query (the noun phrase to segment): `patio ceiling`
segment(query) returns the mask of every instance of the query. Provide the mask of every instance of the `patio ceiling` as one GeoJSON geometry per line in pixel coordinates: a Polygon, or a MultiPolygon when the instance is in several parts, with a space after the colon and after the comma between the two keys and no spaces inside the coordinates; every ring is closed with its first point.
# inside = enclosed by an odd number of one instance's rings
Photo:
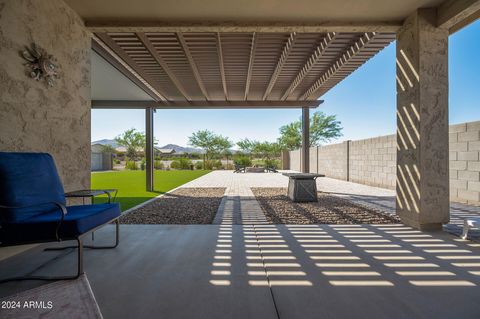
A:
{"type": "MultiPolygon", "coordinates": [[[[276,106],[280,107],[305,106],[316,107],[320,102],[316,100],[363,64],[395,39],[395,33],[365,32],[352,33],[336,32],[319,33],[301,32],[95,32],[93,49],[114,65],[162,105],[200,107],[220,105],[249,107],[276,106]]],[[[106,106],[107,102],[94,101],[93,106],[106,106]]]]}

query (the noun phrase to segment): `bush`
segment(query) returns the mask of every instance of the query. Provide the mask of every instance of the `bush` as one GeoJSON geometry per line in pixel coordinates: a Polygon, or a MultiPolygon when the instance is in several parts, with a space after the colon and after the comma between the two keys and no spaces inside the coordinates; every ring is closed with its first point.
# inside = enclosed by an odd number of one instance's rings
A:
{"type": "Polygon", "coordinates": [[[118,159],[114,159],[114,163],[118,165],[119,164],[121,164],[121,161],[118,159]]]}
{"type": "Polygon", "coordinates": [[[180,158],[177,160],[175,160],[171,162],[170,167],[173,169],[183,169],[183,170],[187,169],[191,169],[193,164],[191,160],[186,158],[180,158]]]}
{"type": "Polygon", "coordinates": [[[146,166],[146,160],[144,159],[143,158],[140,164],[140,167],[142,171],[145,170],[146,166]]]}
{"type": "Polygon", "coordinates": [[[126,161],[125,168],[125,169],[130,170],[138,170],[137,163],[136,165],[135,161],[126,161]]]}
{"type": "Polygon", "coordinates": [[[223,169],[230,170],[234,170],[234,165],[229,163],[230,164],[223,165],[223,169]]]}
{"type": "Polygon", "coordinates": [[[199,161],[195,163],[195,169],[199,170],[203,169],[203,162],[201,161],[199,161]]]}
{"type": "Polygon", "coordinates": [[[247,167],[252,165],[252,161],[249,157],[245,156],[238,156],[234,161],[235,164],[238,165],[247,167]]]}
{"type": "Polygon", "coordinates": [[[268,167],[272,167],[278,169],[280,165],[279,161],[274,159],[267,159],[263,162],[265,162],[265,166],[268,167]]]}
{"type": "Polygon", "coordinates": [[[155,160],[154,163],[154,168],[158,170],[163,169],[164,169],[164,165],[163,162],[162,162],[159,160],[155,160]]]}

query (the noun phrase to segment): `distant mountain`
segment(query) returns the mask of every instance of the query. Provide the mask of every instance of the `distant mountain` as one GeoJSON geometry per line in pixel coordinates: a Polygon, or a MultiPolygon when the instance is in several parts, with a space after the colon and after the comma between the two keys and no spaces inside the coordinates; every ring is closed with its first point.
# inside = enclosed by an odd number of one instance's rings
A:
{"type": "Polygon", "coordinates": [[[101,139],[103,140],[94,141],[90,144],[94,145],[95,144],[106,145],[113,146],[111,147],[116,148],[120,146],[120,145],[117,144],[115,140],[111,139],[101,139]]]}
{"type": "Polygon", "coordinates": [[[174,149],[175,151],[175,153],[199,153],[203,154],[204,152],[203,150],[190,147],[184,147],[174,144],[168,144],[161,147],[156,146],[158,147],[156,148],[163,149],[174,149]]]}

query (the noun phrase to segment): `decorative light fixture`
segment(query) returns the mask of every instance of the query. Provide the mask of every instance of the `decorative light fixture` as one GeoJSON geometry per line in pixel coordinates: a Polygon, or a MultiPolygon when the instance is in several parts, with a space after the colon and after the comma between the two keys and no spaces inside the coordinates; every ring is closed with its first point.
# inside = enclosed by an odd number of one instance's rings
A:
{"type": "Polygon", "coordinates": [[[38,81],[44,79],[49,87],[53,87],[55,83],[55,80],[59,78],[58,71],[59,67],[56,63],[56,59],[51,55],[47,54],[45,50],[41,48],[32,42],[31,47],[27,47],[21,54],[23,58],[27,61],[26,65],[28,69],[28,73],[30,77],[38,81]]]}

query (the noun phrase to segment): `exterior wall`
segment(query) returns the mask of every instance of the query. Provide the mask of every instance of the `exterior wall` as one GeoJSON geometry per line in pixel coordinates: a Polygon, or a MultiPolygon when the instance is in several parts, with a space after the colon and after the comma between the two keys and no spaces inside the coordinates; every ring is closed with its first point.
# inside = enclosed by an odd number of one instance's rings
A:
{"type": "Polygon", "coordinates": [[[395,189],[396,179],[396,135],[389,135],[369,139],[354,141],[350,142],[350,155],[349,160],[350,174],[350,181],[373,186],[395,189]]]}
{"type": "MultiPolygon", "coordinates": [[[[387,135],[363,140],[351,141],[319,147],[311,149],[311,172],[318,172],[330,177],[383,188],[395,189],[396,179],[396,135],[387,135]],[[318,163],[312,163],[314,155],[318,163]],[[348,158],[348,167],[346,164],[348,158]]],[[[449,129],[450,185],[450,197],[451,201],[480,205],[480,121],[451,125],[449,129]]],[[[298,150],[289,152],[289,158],[293,164],[285,168],[300,171],[300,154],[298,150]]]]}
{"type": "Polygon", "coordinates": [[[0,151],[27,151],[51,153],[54,157],[66,191],[90,187],[90,35],[80,18],[62,0],[20,0],[10,1],[0,0],[0,151]],[[54,87],[48,87],[44,81],[35,81],[26,74],[25,61],[19,53],[34,41],[55,57],[60,68],[60,77],[54,87]]]}
{"type": "Polygon", "coordinates": [[[112,170],[113,168],[113,157],[112,153],[96,152],[92,152],[91,155],[91,171],[105,171],[112,170]]]}
{"type": "Polygon", "coordinates": [[[336,178],[338,179],[347,180],[347,169],[346,165],[348,156],[346,144],[350,142],[343,142],[345,143],[334,144],[318,147],[318,173],[324,174],[328,177],[336,178]]]}
{"type": "Polygon", "coordinates": [[[294,151],[290,151],[289,154],[290,155],[289,157],[290,169],[293,170],[297,171],[301,171],[301,152],[300,150],[296,150],[294,151]]]}
{"type": "Polygon", "coordinates": [[[450,126],[449,140],[450,146],[450,196],[452,200],[466,203],[480,205],[480,121],[450,126]]]}

